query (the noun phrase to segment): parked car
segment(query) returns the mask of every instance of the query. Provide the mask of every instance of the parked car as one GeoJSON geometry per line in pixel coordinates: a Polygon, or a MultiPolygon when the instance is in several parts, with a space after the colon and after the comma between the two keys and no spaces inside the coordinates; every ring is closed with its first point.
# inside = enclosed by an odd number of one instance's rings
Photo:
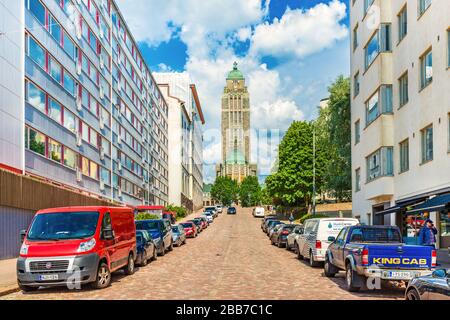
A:
{"type": "Polygon", "coordinates": [[[186,242],[186,235],[184,227],[181,225],[173,225],[172,228],[172,232],[173,242],[175,246],[180,247],[180,246],[185,244],[186,242]]]}
{"type": "Polygon", "coordinates": [[[219,213],[219,214],[223,212],[223,207],[221,205],[217,205],[216,208],[217,213],[219,213]]]}
{"type": "Polygon", "coordinates": [[[253,209],[253,217],[258,218],[264,218],[265,214],[265,209],[262,207],[257,207],[253,209]]]}
{"type": "Polygon", "coordinates": [[[297,242],[298,238],[302,233],[303,235],[304,227],[303,225],[296,225],[296,226],[290,234],[288,235],[286,244],[286,248],[288,251],[295,250],[296,246],[297,248],[297,242]]]}
{"type": "Polygon", "coordinates": [[[167,251],[173,251],[173,241],[171,225],[170,221],[163,219],[156,219],[154,220],[146,220],[136,221],[136,229],[141,230],[146,230],[151,236],[155,243],[159,255],[164,256],[167,251]]]}
{"type": "Polygon", "coordinates": [[[157,260],[157,252],[156,247],[151,237],[146,230],[136,230],[136,241],[137,253],[136,264],[142,266],[146,266],[149,260],[157,260]]]}
{"type": "Polygon", "coordinates": [[[261,223],[261,228],[265,233],[266,231],[268,221],[273,220],[277,220],[277,217],[274,215],[270,215],[272,216],[268,216],[264,217],[264,218],[261,223]]]}
{"type": "Polygon", "coordinates": [[[200,219],[202,224],[202,228],[205,229],[209,227],[209,223],[206,217],[204,216],[199,216],[201,217],[197,217],[197,219],[200,219]]]}
{"type": "Polygon", "coordinates": [[[227,210],[227,214],[230,215],[236,215],[237,213],[237,211],[235,207],[229,207],[227,210]]]}
{"type": "Polygon", "coordinates": [[[218,217],[218,213],[216,209],[216,207],[206,207],[204,210],[205,213],[210,213],[212,214],[214,218],[218,217]]]}
{"type": "Polygon", "coordinates": [[[191,220],[188,221],[192,222],[196,225],[197,229],[197,234],[199,234],[204,230],[203,228],[203,224],[201,219],[195,218],[191,220]]]}
{"type": "Polygon", "coordinates": [[[110,285],[112,272],[122,269],[129,275],[135,273],[136,245],[136,231],[133,211],[129,208],[99,207],[72,207],[41,210],[35,215],[28,230],[21,231],[23,242],[17,262],[17,278],[20,289],[24,291],[33,291],[41,287],[65,286],[70,279],[72,284],[85,284],[90,283],[94,288],[101,289],[110,285]],[[75,270],[79,271],[80,277],[73,282],[72,275],[75,270]]]}
{"type": "Polygon", "coordinates": [[[194,222],[185,222],[180,225],[184,228],[185,232],[187,238],[193,238],[197,237],[198,234],[197,227],[194,222]]]}
{"type": "Polygon", "coordinates": [[[278,220],[269,220],[267,224],[266,231],[267,234],[270,238],[270,233],[271,229],[277,225],[281,224],[282,222],[278,220]]]}
{"type": "Polygon", "coordinates": [[[405,295],[406,300],[450,300],[450,270],[440,269],[434,271],[431,275],[424,276],[415,278],[410,281],[406,290],[405,295]]]}
{"type": "Polygon", "coordinates": [[[305,221],[304,233],[300,235],[297,241],[297,247],[296,249],[299,259],[309,259],[310,266],[315,267],[319,266],[325,259],[326,250],[331,242],[329,241],[329,237],[336,237],[344,227],[355,225],[359,223],[358,219],[348,218],[324,218],[320,219],[316,218],[305,221]]]}
{"type": "Polygon", "coordinates": [[[324,267],[326,277],[332,277],[341,270],[346,271],[346,283],[348,291],[356,291],[365,286],[368,277],[376,277],[385,281],[409,281],[416,277],[431,274],[431,269],[436,267],[436,250],[429,246],[406,245],[402,241],[401,233],[398,227],[392,226],[352,226],[343,228],[337,237],[330,236],[328,241],[332,242],[327,251],[324,267]]]}
{"type": "Polygon", "coordinates": [[[210,224],[211,223],[213,223],[214,219],[212,214],[207,212],[206,214],[205,212],[203,216],[208,220],[206,221],[210,224]]]}
{"type": "Polygon", "coordinates": [[[272,239],[273,234],[277,232],[278,232],[278,230],[285,225],[283,222],[278,223],[274,224],[274,225],[269,231],[268,235],[269,239],[272,239]]]}
{"type": "Polygon", "coordinates": [[[291,234],[294,229],[297,225],[293,224],[284,224],[286,225],[281,225],[277,226],[277,230],[272,233],[271,239],[271,243],[281,248],[286,246],[287,240],[288,235],[291,234]]]}

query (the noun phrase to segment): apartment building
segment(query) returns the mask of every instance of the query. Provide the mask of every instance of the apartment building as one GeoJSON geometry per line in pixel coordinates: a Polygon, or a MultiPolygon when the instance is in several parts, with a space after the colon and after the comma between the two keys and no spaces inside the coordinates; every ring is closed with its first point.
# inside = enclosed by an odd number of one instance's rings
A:
{"type": "Polygon", "coordinates": [[[151,204],[165,205],[168,201],[168,106],[143,58],[122,14],[113,0],[32,0],[14,1],[0,0],[0,20],[5,21],[0,26],[0,63],[2,74],[0,81],[1,98],[0,103],[0,166],[21,173],[49,181],[64,187],[130,205],[151,204]]]}
{"type": "Polygon", "coordinates": [[[169,202],[178,206],[182,205],[192,211],[203,208],[203,128],[205,121],[197,90],[188,73],[155,73],[154,76],[169,106],[168,126],[169,136],[169,164],[170,168],[169,173],[169,202]]]}
{"type": "Polygon", "coordinates": [[[442,248],[450,245],[450,217],[449,213],[450,189],[450,8],[448,0],[350,0],[350,21],[352,32],[351,53],[352,101],[352,124],[353,215],[368,224],[387,224],[398,225],[402,230],[405,241],[417,244],[417,233],[426,218],[433,218],[439,231],[438,244],[442,248]]]}

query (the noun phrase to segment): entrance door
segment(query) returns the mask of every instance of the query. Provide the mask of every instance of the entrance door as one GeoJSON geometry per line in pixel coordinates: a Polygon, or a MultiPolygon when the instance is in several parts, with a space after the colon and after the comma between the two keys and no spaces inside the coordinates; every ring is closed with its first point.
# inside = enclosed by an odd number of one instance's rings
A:
{"type": "Polygon", "coordinates": [[[439,214],[440,219],[438,227],[438,233],[440,236],[440,248],[444,249],[450,247],[450,212],[447,208],[447,210],[441,211],[439,214]]]}

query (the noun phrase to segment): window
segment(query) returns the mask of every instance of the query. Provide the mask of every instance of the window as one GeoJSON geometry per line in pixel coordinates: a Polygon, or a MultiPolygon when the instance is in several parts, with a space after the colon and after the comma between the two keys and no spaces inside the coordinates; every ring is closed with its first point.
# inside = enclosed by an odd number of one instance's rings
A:
{"type": "Polygon", "coordinates": [[[48,142],[49,146],[49,156],[51,160],[61,163],[62,157],[62,148],[61,144],[51,139],[50,138],[48,142]]]}
{"type": "Polygon", "coordinates": [[[76,133],[76,118],[74,114],[66,109],[64,111],[64,127],[71,131],[71,132],[76,133]]]}
{"type": "Polygon", "coordinates": [[[29,129],[29,134],[28,149],[32,151],[43,156],[47,155],[46,154],[46,137],[38,132],[31,129],[29,129]]]}
{"type": "Polygon", "coordinates": [[[353,81],[354,87],[354,97],[358,96],[360,91],[360,84],[359,73],[358,71],[354,77],[354,83],[353,81]]]}
{"type": "Polygon", "coordinates": [[[89,142],[89,127],[83,122],[81,122],[82,138],[84,141],[89,142]]]}
{"type": "Polygon", "coordinates": [[[64,147],[64,165],[72,169],[76,169],[77,159],[77,155],[75,152],[68,148],[64,147]]]}
{"type": "Polygon", "coordinates": [[[398,33],[399,41],[398,39],[399,43],[407,34],[407,8],[405,4],[405,7],[402,9],[398,15],[398,22],[399,34],[398,33]]]}
{"type": "Polygon", "coordinates": [[[75,45],[74,43],[69,36],[65,33],[64,34],[63,41],[64,45],[63,48],[66,53],[74,60],[75,60],[75,45]]]}
{"type": "Polygon", "coordinates": [[[49,31],[52,36],[59,45],[61,42],[61,36],[62,32],[61,27],[57,21],[52,17],[54,16],[49,15],[49,31]]]}
{"type": "Polygon", "coordinates": [[[90,163],[89,159],[88,159],[84,157],[82,157],[81,166],[82,164],[82,174],[85,176],[89,176],[90,174],[89,165],[89,161],[90,163]]]}
{"type": "Polygon", "coordinates": [[[400,107],[401,107],[408,103],[409,99],[408,84],[408,74],[407,72],[399,78],[399,103],[400,107]]]}
{"type": "Polygon", "coordinates": [[[408,171],[409,169],[409,139],[407,139],[402,142],[401,142],[399,146],[400,152],[400,173],[403,173],[408,171]]]}
{"type": "Polygon", "coordinates": [[[365,65],[366,69],[371,65],[380,52],[386,52],[391,50],[391,28],[390,24],[381,24],[379,29],[371,38],[366,46],[365,51],[365,65]]]}
{"type": "Polygon", "coordinates": [[[367,126],[378,118],[382,114],[388,114],[392,113],[392,85],[382,85],[378,91],[366,102],[366,126],[367,126]]]}
{"type": "Polygon", "coordinates": [[[424,54],[420,59],[420,69],[421,89],[422,89],[432,82],[433,77],[432,56],[432,51],[430,50],[424,54]]]}
{"type": "Polygon", "coordinates": [[[30,11],[43,26],[45,26],[46,22],[46,17],[45,19],[46,12],[45,8],[42,3],[38,0],[27,0],[26,3],[26,8],[30,10],[30,11]]]}
{"type": "Polygon", "coordinates": [[[353,50],[355,50],[358,46],[359,42],[358,44],[358,23],[353,30],[353,50]]]}
{"type": "Polygon", "coordinates": [[[48,116],[55,121],[59,123],[61,123],[61,105],[55,101],[53,99],[49,98],[49,103],[48,116]]]}
{"type": "Polygon", "coordinates": [[[91,161],[90,164],[89,177],[91,177],[93,179],[97,180],[98,178],[98,165],[94,162],[91,161]]]}
{"type": "Polygon", "coordinates": [[[26,86],[26,99],[28,103],[43,113],[46,113],[46,94],[32,83],[27,81],[26,86]]]}
{"type": "Polygon", "coordinates": [[[449,143],[448,149],[450,153],[450,112],[448,115],[448,129],[449,141],[448,145],[449,143]]]}
{"type": "Polygon", "coordinates": [[[372,4],[373,4],[374,0],[363,0],[364,2],[364,14],[366,13],[372,4]]]}
{"type": "Polygon", "coordinates": [[[422,139],[421,138],[422,150],[422,163],[425,163],[433,160],[433,126],[431,125],[421,131],[421,135],[422,139]]]}
{"type": "Polygon", "coordinates": [[[360,120],[359,120],[355,122],[355,145],[359,143],[360,141],[360,120]]]}
{"type": "Polygon", "coordinates": [[[359,167],[357,170],[356,168],[355,175],[355,191],[357,192],[361,191],[361,171],[359,167]]]}
{"type": "Polygon", "coordinates": [[[59,83],[61,83],[61,75],[62,71],[61,66],[54,58],[50,57],[49,60],[49,68],[50,74],[54,80],[58,82],[59,83]]]}
{"type": "Polygon", "coordinates": [[[432,0],[418,0],[419,4],[418,12],[419,10],[419,16],[423,14],[428,8],[431,5],[432,1],[432,0]]]}
{"type": "Polygon", "coordinates": [[[64,71],[64,88],[73,96],[75,96],[75,82],[73,77],[65,70],[64,71]]]}
{"type": "Polygon", "coordinates": [[[393,176],[393,147],[383,147],[378,150],[372,154],[366,159],[367,163],[367,182],[370,182],[380,177],[385,176],[393,176]]]}
{"type": "Polygon", "coordinates": [[[45,51],[33,38],[28,36],[29,41],[28,42],[28,56],[35,62],[43,69],[45,70],[46,66],[46,55],[45,51]]]}

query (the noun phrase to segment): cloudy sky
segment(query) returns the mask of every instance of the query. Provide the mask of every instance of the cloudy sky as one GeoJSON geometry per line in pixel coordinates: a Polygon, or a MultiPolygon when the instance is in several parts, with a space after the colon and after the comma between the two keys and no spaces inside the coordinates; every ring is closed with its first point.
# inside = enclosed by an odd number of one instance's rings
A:
{"type": "Polygon", "coordinates": [[[340,74],[349,75],[349,48],[348,1],[339,0],[137,0],[116,0],[152,71],[187,71],[197,86],[206,119],[204,154],[205,162],[205,181],[211,182],[215,179],[214,164],[221,159],[219,138],[221,97],[227,73],[232,69],[233,62],[237,61],[246,78],[250,93],[252,113],[252,128],[256,130],[252,140],[252,162],[258,162],[261,176],[267,175],[275,156],[276,148],[281,136],[293,120],[310,120],[316,117],[319,101],[327,96],[327,86],[340,74]]]}

